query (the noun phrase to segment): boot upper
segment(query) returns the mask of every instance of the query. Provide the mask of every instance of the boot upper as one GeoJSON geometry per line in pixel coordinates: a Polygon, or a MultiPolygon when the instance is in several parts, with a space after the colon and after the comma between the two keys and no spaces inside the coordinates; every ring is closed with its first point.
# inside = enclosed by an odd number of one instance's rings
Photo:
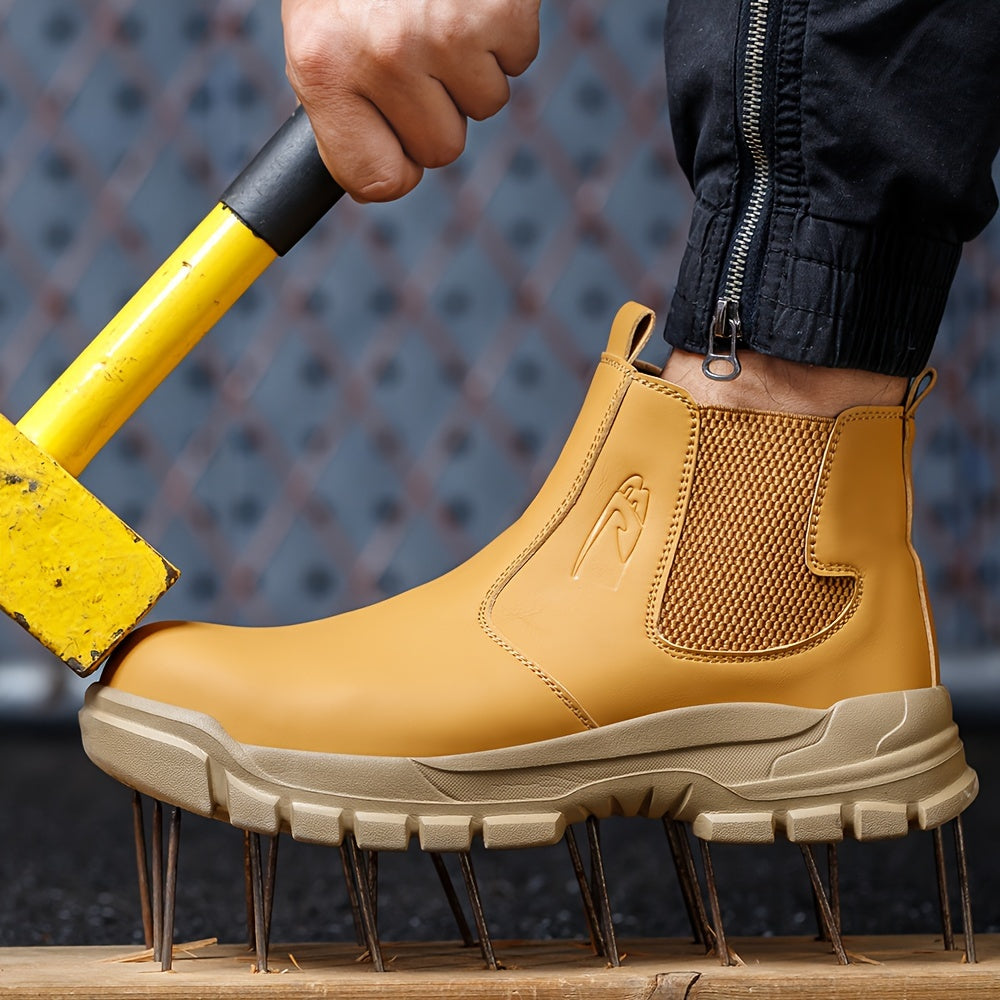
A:
{"type": "Polygon", "coordinates": [[[846,697],[934,685],[937,681],[934,636],[920,566],[910,541],[911,505],[909,458],[915,406],[850,408],[835,419],[703,408],[636,358],[653,326],[651,312],[631,302],[620,311],[571,435],[539,494],[519,520],[469,561],[436,580],[384,602],[324,620],[274,629],[171,622],[141,628],[114,656],[101,682],[132,694],[207,713],[243,743],[334,753],[415,757],[468,752],[548,739],[676,707],[722,702],[768,702],[820,709],[846,697]]]}

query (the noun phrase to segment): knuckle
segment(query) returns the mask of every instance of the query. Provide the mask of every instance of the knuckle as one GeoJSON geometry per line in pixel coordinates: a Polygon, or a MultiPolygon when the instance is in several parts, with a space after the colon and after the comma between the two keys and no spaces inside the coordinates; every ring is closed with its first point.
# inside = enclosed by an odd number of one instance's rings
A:
{"type": "Polygon", "coordinates": [[[524,73],[530,66],[537,55],[539,46],[537,39],[531,44],[523,45],[517,50],[510,53],[505,63],[505,72],[512,77],[517,77],[524,73]]]}
{"type": "Polygon", "coordinates": [[[337,19],[319,15],[314,4],[285,0],[281,8],[287,76],[292,83],[308,87],[319,85],[334,72],[338,53],[344,50],[344,40],[338,36],[344,31],[344,24],[337,19]]]}
{"type": "Polygon", "coordinates": [[[423,158],[423,165],[430,168],[442,167],[452,163],[460,157],[465,147],[465,135],[463,129],[462,133],[447,136],[435,143],[423,158]]]}
{"type": "Polygon", "coordinates": [[[507,32],[512,42],[505,47],[503,66],[506,73],[511,76],[517,76],[526,71],[538,54],[540,43],[539,6],[537,0],[532,0],[514,5],[508,12],[508,18],[513,30],[507,32]]]}
{"type": "Polygon", "coordinates": [[[475,121],[479,122],[484,121],[496,114],[501,110],[505,103],[493,105],[482,104],[468,111],[468,117],[475,121]]]}
{"type": "Polygon", "coordinates": [[[379,202],[395,200],[402,197],[415,187],[421,177],[418,172],[415,177],[411,172],[400,169],[384,169],[380,171],[373,171],[367,174],[363,182],[358,184],[351,192],[364,201],[379,202]]]}
{"type": "Polygon", "coordinates": [[[325,87],[335,72],[331,55],[331,47],[321,38],[289,39],[286,45],[286,75],[293,86],[300,90],[307,92],[325,87]]]}
{"type": "Polygon", "coordinates": [[[456,46],[466,46],[481,33],[485,11],[477,4],[470,4],[457,7],[452,4],[446,4],[431,11],[426,24],[426,36],[431,43],[440,49],[456,46]]]}
{"type": "Polygon", "coordinates": [[[384,31],[369,40],[366,47],[367,51],[367,58],[374,70],[381,73],[394,73],[406,62],[407,54],[407,41],[401,32],[391,31],[384,31]]]}
{"type": "Polygon", "coordinates": [[[482,121],[498,113],[508,102],[510,98],[510,89],[505,76],[502,81],[502,87],[499,85],[490,92],[478,95],[474,105],[468,108],[468,116],[474,120],[482,121]]]}

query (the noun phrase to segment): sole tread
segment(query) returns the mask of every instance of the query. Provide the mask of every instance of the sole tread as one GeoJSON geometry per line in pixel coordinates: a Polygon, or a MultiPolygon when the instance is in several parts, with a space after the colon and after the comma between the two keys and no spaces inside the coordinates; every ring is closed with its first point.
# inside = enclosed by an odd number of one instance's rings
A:
{"type": "Polygon", "coordinates": [[[937,763],[933,782],[902,776],[877,788],[861,788],[852,796],[837,794],[804,796],[800,801],[783,799],[770,804],[744,799],[736,792],[690,770],[639,774],[618,789],[613,778],[581,783],[571,794],[535,804],[523,801],[405,801],[381,803],[356,796],[335,796],[310,788],[288,788],[267,773],[250,771],[247,755],[220,742],[217,735],[195,726],[166,726],[167,732],[106,707],[81,711],[86,750],[100,767],[135,789],[198,814],[225,819],[237,827],[269,835],[285,832],[305,842],[337,846],[352,832],[360,849],[401,852],[416,834],[424,851],[466,851],[478,835],[491,850],[556,844],[568,826],[592,815],[601,818],[614,814],[672,818],[691,823],[696,837],[718,843],[771,843],[779,834],[796,843],[836,842],[848,835],[861,841],[904,837],[911,827],[932,830],[960,814],[976,795],[979,782],[959,752],[937,763]],[[699,808],[699,799],[738,802],[737,808],[699,808]],[[922,792],[914,798],[906,790],[922,792]]]}

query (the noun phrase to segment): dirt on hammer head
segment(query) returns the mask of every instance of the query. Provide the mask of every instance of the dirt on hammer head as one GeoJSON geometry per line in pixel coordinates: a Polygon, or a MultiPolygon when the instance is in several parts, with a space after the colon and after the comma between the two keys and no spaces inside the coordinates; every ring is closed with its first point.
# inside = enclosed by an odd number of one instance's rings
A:
{"type": "Polygon", "coordinates": [[[5,418],[0,415],[0,523],[5,531],[0,576],[0,607],[76,672],[84,676],[93,671],[179,577],[179,571],[5,418]]]}

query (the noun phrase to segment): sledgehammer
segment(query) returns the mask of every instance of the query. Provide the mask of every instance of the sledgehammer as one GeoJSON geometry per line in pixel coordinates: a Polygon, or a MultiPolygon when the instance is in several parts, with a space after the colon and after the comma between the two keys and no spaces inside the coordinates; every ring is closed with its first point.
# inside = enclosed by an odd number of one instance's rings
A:
{"type": "Polygon", "coordinates": [[[277,256],[286,253],[343,194],[321,162],[308,118],[300,107],[277,131],[199,225],[15,426],[0,415],[0,526],[2,550],[0,607],[80,675],[92,672],[176,580],[180,572],[83,487],[75,478],[122,424],[277,256]]]}

